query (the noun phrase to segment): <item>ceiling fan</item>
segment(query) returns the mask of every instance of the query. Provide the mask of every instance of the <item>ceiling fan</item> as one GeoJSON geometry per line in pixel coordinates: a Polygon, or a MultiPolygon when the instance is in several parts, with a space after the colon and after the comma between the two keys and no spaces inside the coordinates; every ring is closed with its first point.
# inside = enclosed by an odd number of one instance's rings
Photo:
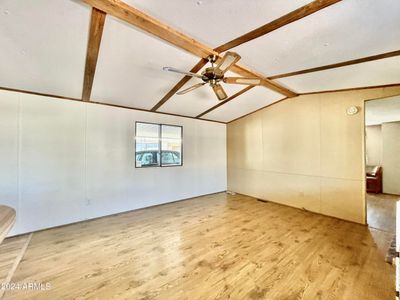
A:
{"type": "Polygon", "coordinates": [[[179,70],[172,67],[164,67],[163,70],[182,74],[193,77],[199,78],[203,80],[203,82],[194,85],[186,89],[180,91],[175,94],[182,95],[194,90],[208,83],[212,88],[217,97],[220,101],[229,98],[220,83],[221,81],[227,84],[261,85],[261,80],[258,78],[234,77],[224,77],[224,75],[241,57],[237,53],[228,51],[215,67],[214,65],[216,62],[218,57],[216,55],[212,55],[208,57],[209,62],[211,63],[211,67],[206,68],[201,74],[192,73],[179,70]]]}

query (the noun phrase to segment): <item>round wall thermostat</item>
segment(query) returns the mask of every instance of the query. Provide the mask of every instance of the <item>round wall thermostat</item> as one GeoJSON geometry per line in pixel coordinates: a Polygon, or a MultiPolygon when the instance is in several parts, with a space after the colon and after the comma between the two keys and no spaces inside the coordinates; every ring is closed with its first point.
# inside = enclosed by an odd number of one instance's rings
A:
{"type": "Polygon", "coordinates": [[[352,106],[347,109],[347,114],[350,115],[356,115],[354,114],[358,113],[359,110],[358,107],[354,106],[352,106]]]}

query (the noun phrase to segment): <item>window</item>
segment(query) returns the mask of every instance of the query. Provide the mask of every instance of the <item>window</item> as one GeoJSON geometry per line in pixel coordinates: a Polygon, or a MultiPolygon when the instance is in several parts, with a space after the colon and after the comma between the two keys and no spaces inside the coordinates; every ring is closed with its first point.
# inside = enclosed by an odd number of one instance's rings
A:
{"type": "Polygon", "coordinates": [[[183,127],[179,126],[159,124],[136,122],[135,150],[136,168],[149,167],[183,166],[182,151],[182,135],[183,127]]]}

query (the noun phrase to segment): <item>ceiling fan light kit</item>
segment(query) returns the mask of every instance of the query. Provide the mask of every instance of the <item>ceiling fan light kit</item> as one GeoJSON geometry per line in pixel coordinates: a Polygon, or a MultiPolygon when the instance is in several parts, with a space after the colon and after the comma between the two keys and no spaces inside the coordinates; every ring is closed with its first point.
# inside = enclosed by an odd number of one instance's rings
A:
{"type": "Polygon", "coordinates": [[[202,79],[204,81],[202,82],[180,91],[175,94],[182,95],[192,91],[206,84],[210,85],[219,101],[224,100],[228,98],[228,97],[220,82],[228,84],[260,85],[262,81],[258,78],[232,77],[224,77],[225,73],[238,61],[241,59],[240,55],[234,52],[228,51],[218,63],[214,66],[218,59],[217,55],[211,55],[207,58],[211,64],[211,67],[208,67],[200,74],[189,72],[179,70],[172,67],[164,67],[163,70],[182,74],[193,77],[202,79]]]}

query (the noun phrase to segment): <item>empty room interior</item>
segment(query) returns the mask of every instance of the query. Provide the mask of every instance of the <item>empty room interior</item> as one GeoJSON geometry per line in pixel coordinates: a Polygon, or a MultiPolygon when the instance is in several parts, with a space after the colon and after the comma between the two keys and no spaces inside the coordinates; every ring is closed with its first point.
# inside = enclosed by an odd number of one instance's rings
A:
{"type": "Polygon", "coordinates": [[[396,213],[400,196],[400,0],[218,0],[0,0],[0,299],[249,299],[308,300],[319,299],[380,300],[399,299],[399,251],[400,237],[396,238],[396,213]]]}

